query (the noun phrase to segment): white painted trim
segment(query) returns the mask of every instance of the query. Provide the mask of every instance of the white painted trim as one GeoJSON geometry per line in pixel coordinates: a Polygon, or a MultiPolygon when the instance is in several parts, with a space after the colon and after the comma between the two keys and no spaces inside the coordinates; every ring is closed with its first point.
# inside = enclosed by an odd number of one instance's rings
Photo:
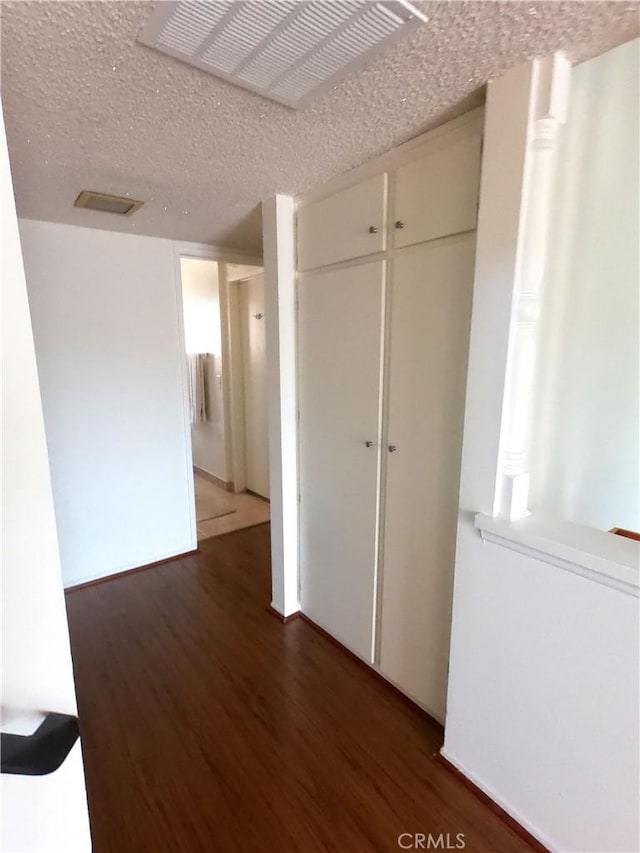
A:
{"type": "MultiPolygon", "coordinates": [[[[99,580],[116,578],[119,574],[148,567],[151,568],[157,563],[169,563],[173,561],[177,564],[181,555],[197,550],[198,546],[196,539],[191,547],[182,552],[182,550],[177,553],[175,551],[158,553],[145,560],[141,565],[139,561],[132,563],[128,562],[119,566],[118,568],[104,572],[100,572],[79,577],[74,577],[72,581],[64,584],[64,589],[72,589],[78,586],[99,580]]],[[[191,479],[193,482],[193,468],[191,468],[191,479]]]]}
{"type": "Polygon", "coordinates": [[[298,512],[297,379],[295,247],[295,218],[293,198],[278,195],[263,203],[263,229],[269,444],[272,569],[272,607],[285,617],[299,610],[299,562],[298,558],[299,524],[298,512]]]}
{"type": "Polygon", "coordinates": [[[467,769],[443,747],[440,750],[440,755],[481,791],[492,800],[546,848],[551,851],[560,851],[559,845],[553,842],[525,818],[507,801],[496,792],[493,788],[467,769]]]}
{"type": "Polygon", "coordinates": [[[249,253],[239,250],[212,245],[196,243],[174,241],[174,251],[178,253],[182,257],[188,257],[220,261],[237,264],[253,264],[262,265],[262,255],[249,253]]]}
{"type": "Polygon", "coordinates": [[[229,283],[236,284],[240,284],[244,282],[249,282],[263,275],[263,270],[262,266],[256,266],[256,271],[250,274],[245,274],[241,276],[234,278],[230,278],[227,276],[229,283]]]}
{"type": "Polygon", "coordinates": [[[483,540],[513,550],[632,596],[640,597],[640,543],[628,538],[565,521],[532,515],[514,522],[477,513],[474,521],[475,527],[479,530],[483,540]]]}
{"type": "MultiPolygon", "coordinates": [[[[233,334],[232,327],[231,294],[227,279],[227,263],[218,260],[217,264],[218,278],[218,296],[219,300],[222,366],[222,386],[225,458],[226,479],[234,483],[234,491],[243,491],[239,487],[242,483],[243,478],[235,463],[238,438],[233,428],[234,400],[234,390],[233,379],[234,367],[233,334]]],[[[243,432],[240,436],[241,443],[243,432]]]]}
{"type": "Polygon", "coordinates": [[[229,409],[230,415],[229,427],[231,439],[233,480],[235,493],[244,492],[247,488],[246,406],[245,399],[245,385],[243,343],[244,334],[242,324],[240,285],[264,275],[263,266],[256,267],[255,273],[229,280],[227,264],[220,264],[225,267],[228,307],[229,360],[230,365],[228,382],[230,393],[229,409]]]}
{"type": "MultiPolygon", "coordinates": [[[[176,301],[176,311],[180,352],[180,372],[182,396],[185,457],[185,465],[187,473],[186,481],[189,485],[187,491],[187,500],[191,533],[190,534],[189,550],[195,550],[197,546],[197,519],[195,501],[195,490],[193,472],[193,458],[190,409],[188,364],[186,354],[183,297],[182,286],[181,255],[174,245],[174,261],[173,265],[174,281],[174,289],[176,301]]],[[[85,582],[74,580],[74,584],[85,582]]]]}
{"type": "MultiPolygon", "coordinates": [[[[244,382],[239,284],[247,278],[229,280],[227,263],[220,263],[221,273],[220,282],[224,278],[225,307],[226,317],[223,329],[223,344],[228,370],[224,379],[227,390],[226,403],[229,418],[224,423],[231,441],[227,444],[230,451],[229,469],[232,473],[230,479],[234,482],[234,492],[242,492],[246,490],[246,460],[244,382]]],[[[261,265],[257,270],[255,277],[264,273],[261,265]]]]}
{"type": "Polygon", "coordinates": [[[462,509],[494,514],[499,451],[499,443],[505,385],[505,373],[516,262],[516,246],[521,213],[521,192],[532,74],[530,62],[512,69],[507,75],[488,83],[480,183],[469,356],[465,410],[460,493],[464,501],[462,509]]]}
{"type": "Polygon", "coordinates": [[[428,149],[435,149],[451,144],[453,133],[453,139],[460,134],[465,135],[476,130],[482,135],[484,118],[484,106],[480,106],[404,143],[361,165],[345,173],[339,175],[295,198],[296,210],[312,202],[318,201],[382,172],[394,170],[411,161],[423,157],[428,149]]]}

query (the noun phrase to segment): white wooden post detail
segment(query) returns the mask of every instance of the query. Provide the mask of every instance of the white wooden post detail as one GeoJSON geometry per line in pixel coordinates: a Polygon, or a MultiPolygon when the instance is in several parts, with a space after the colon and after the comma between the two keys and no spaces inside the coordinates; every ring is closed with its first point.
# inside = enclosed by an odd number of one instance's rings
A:
{"type": "Polygon", "coordinates": [[[565,121],[570,79],[570,63],[561,53],[534,61],[529,120],[522,189],[522,202],[512,307],[505,391],[500,444],[500,474],[497,485],[497,510],[499,515],[512,521],[528,516],[530,423],[542,288],[544,283],[551,202],[554,189],[554,169],[560,129],[565,121]]]}

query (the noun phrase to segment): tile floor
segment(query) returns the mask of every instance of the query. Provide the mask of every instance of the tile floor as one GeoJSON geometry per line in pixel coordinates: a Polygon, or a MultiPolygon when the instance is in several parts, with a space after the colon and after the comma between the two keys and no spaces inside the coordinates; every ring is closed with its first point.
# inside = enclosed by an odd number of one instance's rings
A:
{"type": "Polygon", "coordinates": [[[199,496],[207,496],[235,511],[217,518],[199,521],[197,527],[198,541],[270,521],[270,507],[268,501],[248,493],[236,493],[228,492],[206,479],[196,474],[196,503],[199,496]]]}

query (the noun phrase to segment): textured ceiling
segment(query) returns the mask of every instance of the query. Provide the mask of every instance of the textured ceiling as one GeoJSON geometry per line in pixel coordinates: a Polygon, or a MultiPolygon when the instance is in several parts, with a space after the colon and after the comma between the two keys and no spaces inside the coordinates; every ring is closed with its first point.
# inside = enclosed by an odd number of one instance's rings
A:
{"type": "Polygon", "coordinates": [[[26,217],[258,250],[261,242],[259,202],[277,192],[296,194],[381,153],[479,102],[484,82],[525,59],[564,48],[573,60],[581,60],[638,35],[638,3],[630,2],[418,2],[431,20],[408,38],[372,60],[304,110],[294,111],[239,89],[135,43],[137,35],[153,6],[144,2],[2,2],[2,93],[19,215],[26,217]],[[72,208],[73,201],[82,188],[145,199],[145,206],[130,219],[72,208]]]}

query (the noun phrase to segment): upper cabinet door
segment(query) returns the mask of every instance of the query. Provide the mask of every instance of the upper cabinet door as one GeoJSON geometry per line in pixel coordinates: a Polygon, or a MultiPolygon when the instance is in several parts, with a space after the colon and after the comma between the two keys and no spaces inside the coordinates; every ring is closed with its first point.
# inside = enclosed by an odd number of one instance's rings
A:
{"type": "Polygon", "coordinates": [[[387,174],[379,174],[365,181],[322,200],[308,204],[299,210],[297,216],[297,238],[298,270],[307,270],[386,250],[386,218],[387,174]]]}
{"type": "Polygon", "coordinates": [[[481,154],[481,137],[477,131],[451,142],[443,138],[440,145],[425,156],[398,169],[395,178],[395,217],[392,226],[394,247],[399,248],[457,233],[473,230],[476,226],[481,154]]]}

